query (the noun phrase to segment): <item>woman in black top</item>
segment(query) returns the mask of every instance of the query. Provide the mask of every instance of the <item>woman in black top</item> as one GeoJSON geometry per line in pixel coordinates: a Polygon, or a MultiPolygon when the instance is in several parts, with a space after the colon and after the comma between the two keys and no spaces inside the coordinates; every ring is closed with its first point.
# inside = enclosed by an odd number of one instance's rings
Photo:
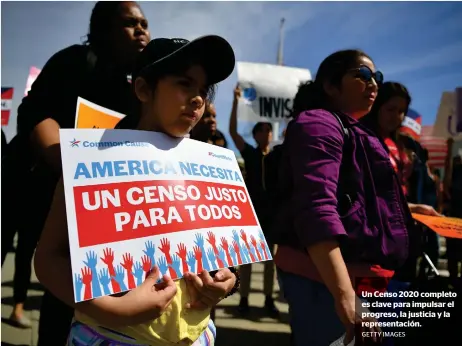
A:
{"type": "MultiPolygon", "coordinates": [[[[98,2],[93,9],[90,20],[89,32],[85,44],[70,46],[54,54],[46,64],[29,93],[23,100],[18,109],[18,134],[14,140],[17,156],[23,160],[28,160],[27,171],[28,185],[24,187],[24,178],[17,182],[15,191],[18,195],[18,187],[28,194],[30,207],[22,203],[17,210],[27,209],[28,213],[24,224],[20,224],[19,241],[16,258],[15,289],[15,309],[11,317],[20,325],[26,327],[30,324],[22,313],[22,304],[25,299],[30,281],[31,261],[34,250],[48,212],[55,187],[61,173],[61,163],[59,143],[59,128],[74,128],[77,99],[79,96],[99,105],[124,114],[130,109],[131,92],[130,77],[134,62],[137,56],[150,40],[147,21],[137,2],[98,2]],[[27,236],[21,237],[22,232],[27,232],[27,236]]],[[[73,311],[58,300],[46,292],[43,298],[40,319],[38,345],[65,344],[68,333],[73,311]]]]}

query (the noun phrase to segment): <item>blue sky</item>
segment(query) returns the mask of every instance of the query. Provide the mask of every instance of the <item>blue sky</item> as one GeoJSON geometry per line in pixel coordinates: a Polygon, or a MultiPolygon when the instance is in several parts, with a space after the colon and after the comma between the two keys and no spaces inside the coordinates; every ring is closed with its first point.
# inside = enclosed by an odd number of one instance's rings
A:
{"type": "MultiPolygon", "coordinates": [[[[229,40],[234,48],[239,61],[274,63],[276,59],[279,23],[281,16],[286,19],[284,65],[307,68],[315,75],[319,63],[329,54],[342,48],[360,48],[367,52],[374,60],[378,69],[382,70],[386,79],[402,82],[408,87],[413,97],[412,107],[422,114],[424,124],[433,124],[442,92],[453,90],[462,84],[462,3],[451,2],[235,2],[141,2],[141,6],[150,23],[151,37],[182,37],[190,39],[205,34],[218,34],[229,40]]],[[[93,2],[1,2],[1,82],[3,87],[11,86],[15,88],[12,118],[8,127],[3,129],[10,140],[14,134],[16,125],[16,109],[21,100],[30,66],[42,67],[52,54],[68,45],[79,43],[87,32],[93,2]]],[[[228,122],[232,99],[232,91],[237,79],[236,70],[231,77],[219,86],[216,101],[220,129],[227,134],[228,122]]],[[[250,125],[244,123],[239,125],[242,134],[249,135],[250,125]]]]}

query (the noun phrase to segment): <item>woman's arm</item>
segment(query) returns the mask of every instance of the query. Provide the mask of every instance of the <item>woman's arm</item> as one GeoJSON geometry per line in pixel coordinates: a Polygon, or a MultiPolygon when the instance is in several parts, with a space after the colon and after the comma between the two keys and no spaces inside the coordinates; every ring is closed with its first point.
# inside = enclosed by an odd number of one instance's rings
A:
{"type": "Polygon", "coordinates": [[[176,287],[173,281],[167,277],[163,277],[165,283],[153,289],[159,276],[158,269],[150,274],[144,283],[122,297],[107,296],[79,303],[74,302],[72,271],[71,267],[63,182],[61,178],[57,185],[51,207],[35,255],[35,271],[40,282],[56,297],[68,305],[82,312],[105,326],[114,327],[141,323],[159,317],[170,303],[176,293],[176,287]]]}
{"type": "Polygon", "coordinates": [[[341,299],[346,295],[350,296],[354,295],[354,290],[343,258],[337,241],[338,237],[345,236],[346,233],[337,211],[337,201],[336,194],[343,147],[343,133],[336,119],[330,114],[323,112],[319,114],[302,115],[287,131],[287,139],[291,165],[293,173],[292,179],[294,183],[292,201],[295,230],[301,243],[307,250],[328,289],[336,300],[341,299]]]}

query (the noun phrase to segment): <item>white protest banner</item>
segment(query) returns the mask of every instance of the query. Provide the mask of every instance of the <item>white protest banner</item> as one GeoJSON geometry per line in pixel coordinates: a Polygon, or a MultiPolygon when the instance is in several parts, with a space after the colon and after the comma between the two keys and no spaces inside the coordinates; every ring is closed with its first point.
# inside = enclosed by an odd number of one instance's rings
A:
{"type": "Polygon", "coordinates": [[[262,233],[233,151],[186,138],[174,139],[163,134],[145,131],[89,129],[60,129],[60,136],[69,239],[76,302],[132,289],[141,284],[154,263],[158,265],[161,272],[175,279],[181,278],[186,271],[197,272],[222,268],[272,259],[267,243],[262,233]]]}
{"type": "Polygon", "coordinates": [[[256,63],[241,62],[237,62],[238,83],[242,90],[242,96],[238,108],[238,116],[239,120],[254,122],[275,122],[284,123],[288,122],[293,101],[300,83],[311,80],[311,74],[309,70],[284,66],[256,63]]]}

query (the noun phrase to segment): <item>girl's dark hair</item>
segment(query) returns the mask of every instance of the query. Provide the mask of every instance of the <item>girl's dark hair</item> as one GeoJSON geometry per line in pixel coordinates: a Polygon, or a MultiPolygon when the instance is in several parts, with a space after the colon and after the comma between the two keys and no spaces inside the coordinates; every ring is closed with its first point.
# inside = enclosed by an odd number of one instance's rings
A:
{"type": "Polygon", "coordinates": [[[108,53],[108,44],[110,44],[108,38],[109,37],[113,19],[119,14],[120,6],[125,1],[98,1],[93,8],[90,19],[89,31],[87,35],[84,43],[90,46],[97,55],[108,53]]]}
{"type": "MultiPolygon", "coordinates": [[[[197,63],[193,60],[184,61],[178,60],[173,60],[166,64],[159,65],[159,67],[143,77],[151,88],[155,90],[160,80],[168,76],[184,76],[189,68],[197,63]]],[[[130,113],[116,125],[116,129],[134,129],[138,124],[141,113],[141,104],[134,91],[135,80],[137,77],[139,71],[134,71],[133,76],[136,78],[132,80],[132,108],[130,113]]],[[[206,102],[213,103],[216,93],[217,85],[213,84],[207,86],[206,102]]]]}
{"type": "MultiPolygon", "coordinates": [[[[379,127],[379,123],[378,119],[380,110],[382,106],[394,97],[401,97],[406,100],[407,106],[405,112],[407,114],[411,101],[411,97],[406,87],[398,82],[394,82],[390,81],[383,84],[379,87],[377,97],[369,113],[360,120],[365,124],[377,134],[380,134],[379,127]]],[[[390,134],[389,133],[391,140],[392,138],[395,142],[399,141],[398,129],[397,129],[390,134]]]]}
{"type": "Polygon", "coordinates": [[[296,116],[303,111],[315,109],[330,109],[331,105],[323,86],[326,82],[332,85],[340,88],[343,76],[351,69],[357,67],[359,59],[364,57],[372,60],[367,54],[360,50],[354,49],[338,51],[330,55],[320,64],[314,81],[305,82],[300,85],[294,100],[292,114],[292,116],[296,116]]]}

